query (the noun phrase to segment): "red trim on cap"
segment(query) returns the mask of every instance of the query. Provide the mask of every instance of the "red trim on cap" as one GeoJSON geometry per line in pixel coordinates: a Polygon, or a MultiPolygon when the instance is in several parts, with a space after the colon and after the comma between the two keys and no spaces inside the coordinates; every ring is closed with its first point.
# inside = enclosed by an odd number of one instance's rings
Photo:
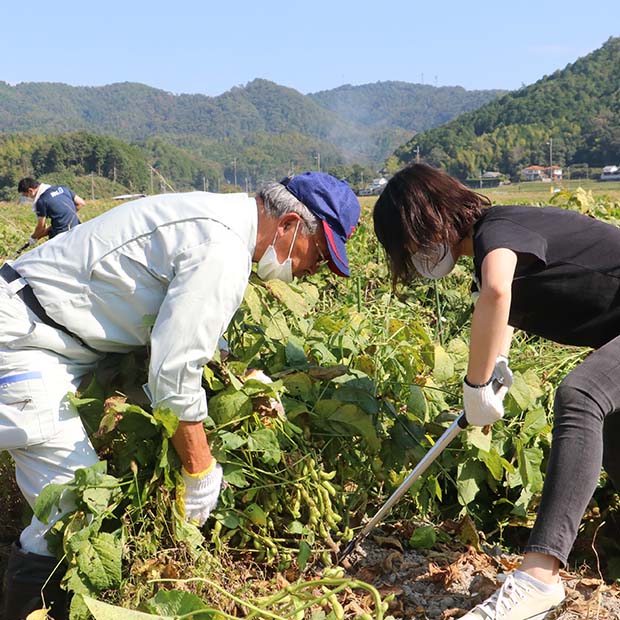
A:
{"type": "Polygon", "coordinates": [[[337,249],[334,242],[333,236],[333,232],[324,220],[323,222],[323,226],[326,238],[331,247],[336,255],[338,259],[344,262],[337,249]]]}

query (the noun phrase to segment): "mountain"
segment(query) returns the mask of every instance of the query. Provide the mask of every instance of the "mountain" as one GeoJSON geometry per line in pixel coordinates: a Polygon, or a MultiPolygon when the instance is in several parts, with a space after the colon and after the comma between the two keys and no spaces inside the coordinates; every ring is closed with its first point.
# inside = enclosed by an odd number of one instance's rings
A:
{"type": "Polygon", "coordinates": [[[450,173],[462,179],[479,175],[483,170],[498,170],[516,177],[523,167],[532,164],[546,165],[550,163],[564,166],[588,163],[589,167],[620,163],[620,38],[611,37],[602,47],[531,85],[505,95],[483,106],[475,111],[469,112],[441,126],[417,135],[394,153],[396,167],[415,159],[417,152],[427,162],[445,169],[450,173]]]}
{"type": "Polygon", "coordinates": [[[468,91],[459,86],[439,87],[395,81],[385,81],[357,86],[346,85],[330,90],[322,91],[308,95],[315,101],[348,121],[371,127],[381,127],[400,128],[406,131],[421,132],[443,124],[465,112],[474,110],[507,92],[503,90],[478,90],[468,91]]]}
{"type": "Polygon", "coordinates": [[[407,141],[418,129],[417,124],[423,129],[450,118],[461,111],[483,103],[496,96],[496,91],[475,91],[434,89],[430,86],[415,88],[410,93],[418,92],[407,105],[407,84],[386,82],[362,87],[349,87],[308,95],[263,79],[256,79],[242,87],[236,87],[216,97],[192,94],[176,95],[138,83],[121,83],[98,87],[75,87],[57,83],[21,83],[14,86],[0,81],[0,132],[16,133],[58,134],[77,131],[108,135],[132,142],[143,141],[156,136],[195,136],[214,142],[231,142],[238,146],[256,134],[286,135],[305,136],[315,149],[328,151],[330,146],[340,152],[339,162],[378,164],[399,145],[407,141]],[[359,106],[360,99],[376,102],[374,115],[359,119],[347,106],[359,106]],[[349,102],[351,88],[357,100],[349,102]]]}

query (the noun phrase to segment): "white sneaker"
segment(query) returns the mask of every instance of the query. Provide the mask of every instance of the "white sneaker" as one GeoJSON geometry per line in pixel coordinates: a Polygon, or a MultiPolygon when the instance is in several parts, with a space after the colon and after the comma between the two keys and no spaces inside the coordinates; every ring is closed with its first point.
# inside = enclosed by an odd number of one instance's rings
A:
{"type": "Polygon", "coordinates": [[[537,581],[522,571],[517,571],[508,576],[501,588],[485,601],[460,618],[460,620],[543,620],[565,597],[564,587],[561,581],[552,586],[548,586],[543,590],[536,586],[537,581]]]}

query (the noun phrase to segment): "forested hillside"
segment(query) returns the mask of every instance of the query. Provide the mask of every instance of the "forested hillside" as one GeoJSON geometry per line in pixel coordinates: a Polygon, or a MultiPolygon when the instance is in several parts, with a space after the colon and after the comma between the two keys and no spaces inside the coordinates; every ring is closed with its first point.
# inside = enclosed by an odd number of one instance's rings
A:
{"type": "MultiPolygon", "coordinates": [[[[359,163],[376,167],[396,148],[407,141],[418,130],[417,123],[423,129],[452,117],[463,109],[482,104],[495,96],[497,91],[471,94],[461,88],[447,91],[423,86],[424,94],[407,101],[406,88],[399,86],[400,105],[394,106],[394,88],[387,83],[385,103],[372,105],[377,109],[373,118],[358,119],[346,106],[360,106],[360,100],[348,102],[338,92],[329,100],[329,91],[310,96],[263,79],[257,79],[242,87],[236,87],[216,97],[186,94],[176,95],[141,84],[123,83],[97,87],[76,87],[55,83],[23,83],[13,86],[0,81],[0,132],[54,135],[78,131],[107,135],[133,142],[142,141],[158,136],[184,149],[189,136],[199,139],[201,152],[204,156],[204,145],[208,143],[209,157],[223,169],[235,159],[239,178],[250,177],[254,150],[258,141],[266,159],[280,159],[277,149],[288,142],[295,147],[287,149],[288,167],[308,167],[308,154],[312,151],[311,163],[318,153],[331,165],[359,163]],[[442,91],[441,95],[433,96],[436,90],[442,91]]],[[[368,86],[374,102],[381,101],[381,83],[368,86]]],[[[261,175],[271,175],[268,165],[261,175]]],[[[361,95],[366,87],[355,87],[361,95]]]]}
{"type": "Polygon", "coordinates": [[[477,176],[481,170],[498,170],[516,177],[522,167],[532,164],[548,165],[550,161],[563,166],[580,163],[596,166],[620,162],[620,38],[610,38],[601,48],[529,86],[505,95],[473,112],[467,113],[444,125],[418,135],[395,152],[398,166],[416,158],[417,148],[423,160],[441,167],[461,178],[477,176]]]}
{"type": "Polygon", "coordinates": [[[367,126],[380,126],[421,132],[443,124],[465,112],[474,110],[507,92],[503,90],[478,90],[468,91],[459,86],[434,87],[430,85],[409,83],[397,81],[386,81],[356,86],[346,85],[330,90],[314,93],[309,96],[324,107],[336,112],[344,119],[367,126]]]}

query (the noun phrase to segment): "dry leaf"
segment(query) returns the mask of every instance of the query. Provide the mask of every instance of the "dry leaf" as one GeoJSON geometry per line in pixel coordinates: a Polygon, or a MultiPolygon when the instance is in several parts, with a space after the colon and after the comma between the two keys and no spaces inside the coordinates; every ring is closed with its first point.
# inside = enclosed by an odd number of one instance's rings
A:
{"type": "Polygon", "coordinates": [[[395,549],[403,553],[404,551],[402,544],[400,540],[394,537],[385,537],[377,535],[378,536],[373,536],[373,541],[377,543],[379,546],[384,547],[395,549]]]}

